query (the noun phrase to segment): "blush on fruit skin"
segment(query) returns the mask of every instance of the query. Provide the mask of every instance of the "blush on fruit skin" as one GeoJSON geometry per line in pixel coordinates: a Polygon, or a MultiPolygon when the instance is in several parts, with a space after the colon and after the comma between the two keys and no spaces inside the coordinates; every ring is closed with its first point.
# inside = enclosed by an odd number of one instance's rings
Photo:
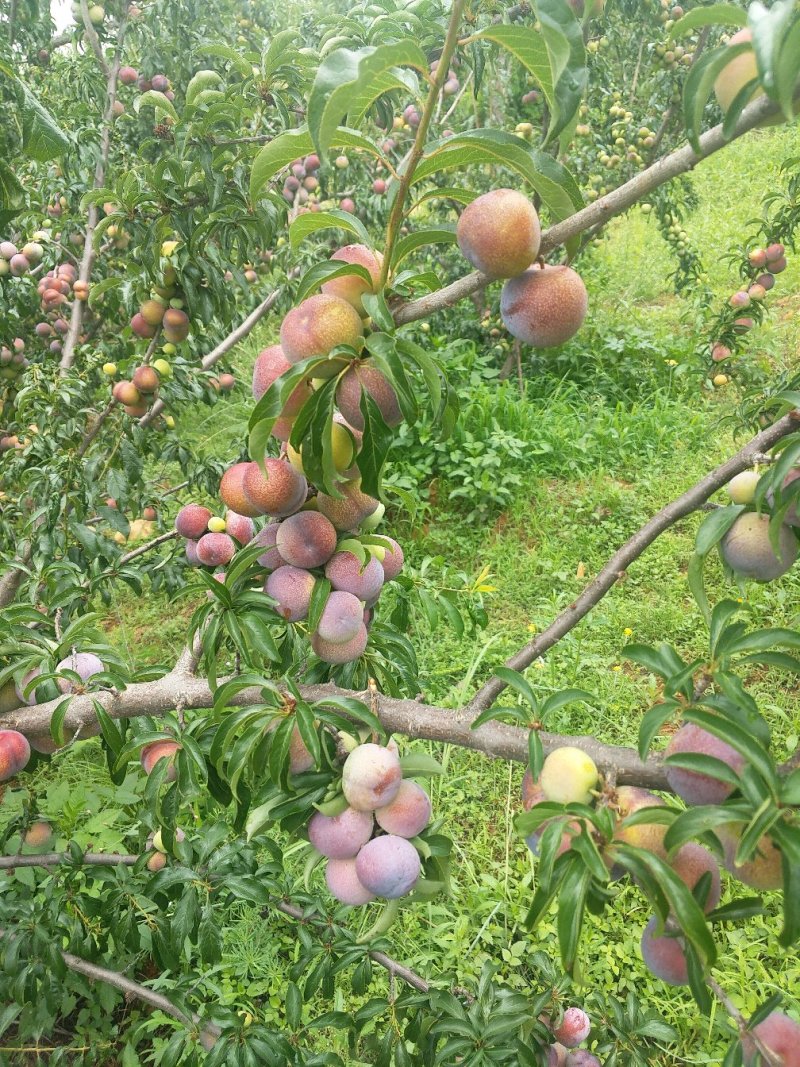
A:
{"type": "Polygon", "coordinates": [[[31,751],[30,745],[26,737],[17,730],[0,730],[0,782],[6,781],[14,777],[24,769],[30,759],[31,751]]]}
{"type": "Polygon", "coordinates": [[[641,943],[641,951],[645,964],[652,974],[671,985],[687,985],[689,980],[686,956],[680,941],[676,938],[668,936],[655,936],[658,919],[654,916],[648,922],[643,932],[641,943]]]}
{"type": "Polygon", "coordinates": [[[570,266],[531,267],[519,276],[509,279],[503,287],[500,304],[501,316],[506,327],[515,338],[538,348],[549,348],[564,344],[580,329],[588,310],[588,295],[581,277],[570,266]]]}
{"type": "Polygon", "coordinates": [[[541,232],[540,222],[535,208],[525,196],[512,189],[495,189],[478,197],[467,205],[459,218],[456,232],[460,250],[473,267],[492,278],[509,278],[521,274],[535,261],[539,251],[541,232]]]}

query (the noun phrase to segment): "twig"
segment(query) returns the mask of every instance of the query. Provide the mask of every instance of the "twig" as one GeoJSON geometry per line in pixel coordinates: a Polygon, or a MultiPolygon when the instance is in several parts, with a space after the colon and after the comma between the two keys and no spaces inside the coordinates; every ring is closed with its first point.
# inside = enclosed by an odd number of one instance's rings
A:
{"type": "MultiPolygon", "coordinates": [[[[800,412],[793,411],[756,436],[735,455],[720,465],[650,519],[616,552],[584,590],[545,630],[507,661],[505,667],[521,672],[573,629],[625,574],[626,569],[664,532],[681,519],[695,511],[715,492],[727,483],[734,476],[751,465],[753,455],[772,447],[783,437],[797,429],[800,422],[800,412]]],[[[468,706],[475,715],[490,706],[507,685],[500,678],[492,677],[480,688],[468,706]]]]}
{"type": "Polygon", "coordinates": [[[92,442],[96,437],[106,420],[118,403],[113,395],[103,410],[95,419],[85,433],[82,439],[76,455],[76,459],[81,459],[85,454],[92,442]]]}
{"type": "MultiPolygon", "coordinates": [[[[12,870],[19,867],[45,867],[65,865],[74,865],[75,861],[70,853],[51,852],[37,855],[26,855],[0,856],[0,869],[7,870],[12,870]]],[[[133,866],[139,859],[139,855],[127,854],[95,853],[86,852],[80,859],[79,864],[90,866],[133,866]]]]}
{"type": "MultiPolygon", "coordinates": [[[[225,354],[250,333],[253,328],[275,304],[279,297],[282,290],[278,288],[249,314],[246,319],[234,330],[229,334],[208,354],[201,360],[201,369],[205,371],[216,364],[225,354]]],[[[164,404],[162,400],[157,400],[148,412],[139,419],[139,425],[147,427],[164,409],[164,404]]]]}
{"type": "Polygon", "coordinates": [[[173,529],[155,538],[120,557],[115,566],[122,566],[150,551],[154,548],[178,537],[177,531],[173,529]]]}
{"type": "Polygon", "coordinates": [[[705,978],[706,984],[721,1004],[738,1029],[740,1039],[747,1052],[747,1046],[758,1051],[761,1057],[760,1061],[763,1067],[781,1067],[785,1062],[782,1057],[773,1054],[748,1027],[748,1023],[739,1010],[718,983],[710,975],[705,978]]]}

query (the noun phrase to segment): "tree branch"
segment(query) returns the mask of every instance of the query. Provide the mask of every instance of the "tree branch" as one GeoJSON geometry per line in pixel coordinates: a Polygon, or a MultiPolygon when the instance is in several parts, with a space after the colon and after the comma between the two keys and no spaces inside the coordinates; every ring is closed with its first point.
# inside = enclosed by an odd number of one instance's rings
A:
{"type": "MultiPolygon", "coordinates": [[[[505,666],[521,672],[574,628],[625,574],[626,568],[640,556],[667,529],[696,510],[735,475],[751,466],[755,454],[772,447],[782,438],[800,427],[800,411],[793,411],[757,435],[735,455],[720,465],[650,519],[615,553],[583,591],[544,631],[507,661],[505,666]]],[[[477,692],[467,708],[475,714],[491,706],[507,684],[498,678],[493,676],[477,692]]]]}
{"type": "MultiPolygon", "coordinates": [[[[483,752],[492,757],[526,763],[528,759],[528,731],[494,721],[472,730],[473,715],[466,709],[455,710],[381,695],[377,713],[387,731],[418,739],[427,739],[483,752]]],[[[121,692],[101,691],[73,696],[64,720],[65,735],[69,738],[80,728],[82,738],[99,733],[94,701],[98,702],[110,717],[115,720],[158,715],[175,708],[180,701],[187,708],[201,709],[213,707],[215,694],[206,679],[173,670],[161,679],[133,684],[121,692]]],[[[659,757],[653,756],[642,762],[633,749],[602,744],[590,736],[563,736],[541,731],[539,735],[546,753],[564,745],[573,745],[590,754],[602,773],[615,771],[619,782],[670,791],[659,757]]],[[[18,709],[0,716],[0,729],[15,729],[30,737],[48,737],[51,718],[63,696],[48,702],[18,709]]],[[[344,690],[332,684],[298,687],[304,699],[314,702],[333,697],[351,697],[370,703],[370,693],[344,690]]],[[[262,691],[255,686],[235,694],[235,706],[250,706],[264,702],[262,691]]],[[[227,680],[219,679],[220,686],[227,680]]]]}
{"type": "MultiPolygon", "coordinates": [[[[103,187],[110,148],[111,130],[114,120],[114,104],[116,100],[118,75],[121,64],[122,46],[125,34],[126,23],[124,16],[120,25],[114,59],[109,70],[90,19],[86,0],[81,0],[81,8],[87,35],[107,78],[107,95],[101,134],[100,153],[95,170],[93,190],[103,187]]],[[[69,328],[65,338],[59,369],[60,377],[65,377],[71,369],[83,319],[84,301],[75,299],[73,303],[69,328]]],[[[93,237],[99,215],[97,205],[93,202],[88,209],[83,253],[77,280],[88,283],[94,262],[93,237]]]]}
{"type": "MultiPolygon", "coordinates": [[[[623,212],[659,186],[692,169],[699,162],[759,125],[765,118],[778,113],[777,106],[764,96],[750,104],[742,113],[730,138],[724,138],[721,123],[699,137],[700,153],[696,152],[690,145],[686,145],[657,161],[625,183],[564,220],[543,231],[540,252],[546,254],[595,225],[602,224],[612,217],[623,212]]],[[[489,284],[491,279],[476,270],[435,292],[401,305],[394,310],[394,319],[398,326],[424,318],[455,303],[489,284]]]]}
{"type": "MultiPolygon", "coordinates": [[[[22,867],[45,867],[75,864],[73,857],[68,853],[51,852],[37,855],[26,855],[0,856],[0,870],[11,870],[22,867]]],[[[92,853],[87,852],[81,858],[80,863],[89,866],[132,866],[140,859],[138,855],[128,854],[92,853]]]]}
{"type": "MultiPolygon", "coordinates": [[[[208,354],[201,360],[201,369],[205,371],[215,365],[222,357],[251,332],[254,327],[272,308],[281,294],[282,289],[278,288],[250,313],[244,321],[228,335],[208,354]]],[[[139,419],[139,425],[147,426],[163,411],[165,406],[162,400],[157,400],[148,412],[139,419]]]]}
{"type": "Polygon", "coordinates": [[[121,566],[150,551],[154,548],[168,541],[175,539],[178,535],[177,531],[173,529],[155,538],[120,557],[115,566],[121,566]]]}

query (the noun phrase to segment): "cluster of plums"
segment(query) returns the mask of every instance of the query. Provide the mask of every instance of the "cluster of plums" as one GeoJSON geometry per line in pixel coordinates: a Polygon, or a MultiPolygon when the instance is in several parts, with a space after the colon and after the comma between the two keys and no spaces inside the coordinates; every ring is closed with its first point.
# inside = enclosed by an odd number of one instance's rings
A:
{"type": "Polygon", "coordinates": [[[545,1018],[556,1041],[548,1049],[547,1067],[600,1067],[600,1061],[594,1054],[585,1049],[577,1048],[588,1039],[591,1029],[591,1020],[583,1009],[573,1006],[566,1009],[557,1024],[545,1018]]]}
{"type": "Polygon", "coordinates": [[[321,164],[318,154],[310,154],[304,158],[295,160],[290,166],[290,170],[285,179],[282,194],[285,200],[292,205],[306,205],[312,199],[311,210],[319,210],[315,195],[320,184],[316,174],[321,164]]]}
{"type": "Polygon", "coordinates": [[[140,92],[154,91],[163,93],[170,102],[174,101],[174,95],[168,77],[162,74],[155,74],[149,79],[140,75],[136,69],[128,65],[120,67],[117,81],[126,86],[136,85],[140,92]]]}
{"type": "MultiPolygon", "coordinates": [[[[731,295],[728,301],[729,306],[736,312],[744,311],[754,303],[761,303],[775,284],[775,276],[786,269],[787,263],[784,244],[776,242],[764,248],[758,247],[748,252],[748,262],[753,274],[753,279],[746,287],[741,288],[731,295]]],[[[720,362],[731,356],[731,349],[721,341],[714,341],[711,346],[711,359],[715,362],[720,362]]],[[[733,322],[734,333],[743,334],[754,327],[754,319],[748,316],[737,316],[733,322]]]]}
{"type": "Polygon", "coordinates": [[[20,248],[10,240],[0,240],[0,277],[10,275],[14,277],[20,277],[26,274],[42,260],[44,253],[44,248],[40,242],[49,236],[43,233],[37,233],[32,240],[27,242],[20,248]]]}
{"type": "Polygon", "coordinates": [[[4,345],[0,347],[0,379],[13,380],[29,366],[29,361],[24,354],[25,346],[24,340],[20,338],[14,338],[10,346],[4,345]]]}
{"type": "MultiPolygon", "coordinates": [[[[793,566],[798,554],[798,541],[795,531],[800,529],[800,518],[794,503],[787,509],[778,533],[777,552],[769,536],[770,516],[769,511],[761,512],[750,510],[741,513],[720,542],[719,549],[723,560],[737,577],[765,582],[781,577],[793,566]]],[[[727,486],[732,503],[748,506],[753,504],[760,475],[755,470],[747,470],[734,477],[727,486]]],[[[800,476],[800,469],[793,469],[785,476],[782,485],[784,491],[800,476]]],[[[774,497],[768,493],[767,503],[773,507],[774,497]]]]}
{"type": "MultiPolygon", "coordinates": [[[[604,804],[618,817],[611,840],[597,841],[610,872],[614,873],[614,846],[620,843],[646,849],[665,861],[690,890],[695,891],[703,878],[704,896],[700,902],[707,913],[716,908],[720,901],[721,883],[719,864],[709,849],[690,841],[670,855],[663,844],[667,826],[657,822],[626,825],[626,818],[644,809],[665,806],[665,801],[652,791],[630,786],[618,786],[612,792],[601,791],[598,770],[590,756],[575,747],[565,746],[552,751],[545,760],[538,781],[527,769],[522,786],[523,807],[527,812],[540,803],[604,804]]],[[[764,834],[752,859],[737,865],[736,852],[745,823],[725,823],[714,829],[723,850],[723,864],[735,879],[757,890],[777,889],[782,885],[781,854],[764,834]]],[[[653,974],[671,985],[689,984],[687,960],[681,939],[671,929],[661,928],[655,915],[649,920],[642,935],[641,950],[645,964],[653,974]]],[[[688,754],[714,757],[738,775],[745,769],[746,759],[722,739],[694,724],[686,723],[673,735],[664,752],[665,757],[688,754]]],[[[670,788],[688,805],[714,805],[723,803],[736,788],[730,783],[667,763],[666,775],[670,788]]],[[[557,856],[569,850],[574,837],[584,831],[594,833],[593,828],[577,815],[563,823],[557,856]]],[[[547,820],[525,839],[529,847],[537,855],[542,834],[552,820],[547,820]]]]}
{"type": "Polygon", "coordinates": [[[348,755],[342,770],[342,790],[346,806],[338,814],[330,815],[317,811],[308,823],[308,837],[311,844],[326,860],[325,878],[331,894],[342,903],[353,906],[365,905],[377,898],[398,899],[412,892],[422,873],[420,855],[412,841],[427,827],[431,817],[431,803],[427,792],[413,780],[404,779],[397,746],[392,742],[387,746],[370,743],[358,745],[348,755]]]}
{"type": "Polygon", "coordinates": [[[536,209],[524,195],[512,189],[496,189],[476,198],[462,212],[457,225],[457,241],[462,254],[478,270],[492,279],[507,279],[502,290],[500,302],[501,317],[508,331],[517,339],[538,348],[549,348],[565,343],[578,331],[588,311],[588,295],[581,277],[569,266],[538,263],[541,229],[536,209]]]}

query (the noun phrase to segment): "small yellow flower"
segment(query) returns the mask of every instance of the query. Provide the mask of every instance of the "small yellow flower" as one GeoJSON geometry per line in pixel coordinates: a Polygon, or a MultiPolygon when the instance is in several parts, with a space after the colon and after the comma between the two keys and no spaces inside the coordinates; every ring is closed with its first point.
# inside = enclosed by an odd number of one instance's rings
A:
{"type": "Polygon", "coordinates": [[[538,669],[544,669],[545,665],[541,660],[537,660],[534,662],[534,666],[538,669]]]}
{"type": "Polygon", "coordinates": [[[535,624],[531,623],[530,622],[527,626],[527,631],[530,633],[535,633],[537,632],[537,628],[535,624]]]}
{"type": "Polygon", "coordinates": [[[736,599],[738,603],[744,603],[744,599],[740,597],[736,599]]]}
{"type": "Polygon", "coordinates": [[[612,671],[616,672],[620,672],[622,669],[621,665],[612,665],[612,671]]]}
{"type": "Polygon", "coordinates": [[[625,627],[623,631],[624,636],[630,636],[633,634],[633,630],[629,627],[625,627]]]}
{"type": "Polygon", "coordinates": [[[678,365],[677,361],[672,359],[667,359],[669,360],[665,360],[666,365],[670,367],[674,367],[678,365]]]}

